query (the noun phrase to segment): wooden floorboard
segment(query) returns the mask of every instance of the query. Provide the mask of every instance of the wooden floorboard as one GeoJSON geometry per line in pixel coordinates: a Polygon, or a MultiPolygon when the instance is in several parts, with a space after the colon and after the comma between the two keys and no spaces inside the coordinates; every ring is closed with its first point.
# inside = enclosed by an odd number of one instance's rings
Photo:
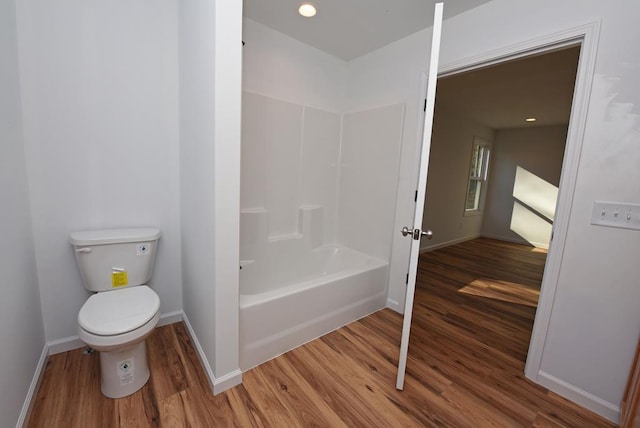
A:
{"type": "Polygon", "coordinates": [[[420,260],[412,331],[404,392],[394,389],[402,319],[401,315],[386,309],[355,322],[244,373],[242,385],[215,396],[211,394],[208,382],[185,326],[179,323],[156,329],[147,342],[151,379],[141,390],[128,397],[114,400],[101,396],[99,381],[99,358],[97,354],[83,355],[80,349],[50,357],[27,426],[32,427],[352,427],[613,427],[611,423],[528,381],[523,374],[525,362],[546,253],[529,247],[487,239],[479,239],[423,254],[420,260]]]}

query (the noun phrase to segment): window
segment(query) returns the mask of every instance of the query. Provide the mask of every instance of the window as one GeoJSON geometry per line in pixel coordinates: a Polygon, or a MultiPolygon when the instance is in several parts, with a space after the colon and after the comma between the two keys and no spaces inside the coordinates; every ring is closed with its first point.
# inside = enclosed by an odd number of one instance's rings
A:
{"type": "Polygon", "coordinates": [[[482,196],[487,178],[487,174],[490,150],[487,142],[481,139],[476,137],[473,144],[470,166],[469,182],[466,196],[465,211],[466,215],[480,212],[481,206],[482,196]]]}

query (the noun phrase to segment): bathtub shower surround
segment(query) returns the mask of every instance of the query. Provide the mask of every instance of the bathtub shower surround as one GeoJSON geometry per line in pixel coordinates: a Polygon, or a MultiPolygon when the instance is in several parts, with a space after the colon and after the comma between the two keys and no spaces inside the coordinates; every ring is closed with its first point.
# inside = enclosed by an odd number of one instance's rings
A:
{"type": "Polygon", "coordinates": [[[344,114],[321,110],[244,91],[243,104],[241,179],[240,366],[245,370],[384,307],[386,298],[404,111],[403,104],[344,114]]]}
{"type": "Polygon", "coordinates": [[[284,237],[298,234],[298,207],[305,205],[318,205],[322,207],[326,233],[323,238],[329,242],[335,240],[336,202],[336,193],[341,123],[341,114],[315,109],[255,94],[243,92],[241,168],[241,209],[246,210],[266,210],[268,214],[267,224],[269,237],[284,237]]]}

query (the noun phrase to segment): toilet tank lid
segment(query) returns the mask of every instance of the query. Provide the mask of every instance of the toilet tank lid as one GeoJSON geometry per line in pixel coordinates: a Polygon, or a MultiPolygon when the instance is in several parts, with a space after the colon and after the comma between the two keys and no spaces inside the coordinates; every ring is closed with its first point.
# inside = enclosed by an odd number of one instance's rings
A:
{"type": "Polygon", "coordinates": [[[153,241],[159,239],[161,233],[159,229],[155,228],[128,228],[124,229],[89,230],[70,233],[70,243],[76,246],[91,245],[100,245],[118,243],[153,241]]]}

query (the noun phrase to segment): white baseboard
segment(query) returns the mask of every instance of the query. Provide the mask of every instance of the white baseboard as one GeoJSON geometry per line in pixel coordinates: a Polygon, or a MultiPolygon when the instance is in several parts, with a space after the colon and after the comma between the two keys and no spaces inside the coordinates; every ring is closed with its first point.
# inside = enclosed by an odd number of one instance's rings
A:
{"type": "MultiPolygon", "coordinates": [[[[84,347],[85,343],[76,335],[47,342],[49,353],[49,355],[53,355],[84,347]]],[[[163,326],[182,321],[183,319],[183,312],[181,311],[168,312],[170,313],[161,314],[157,327],[163,326]]]]}
{"type": "Polygon", "coordinates": [[[239,368],[216,379],[213,371],[204,352],[190,323],[186,314],[183,312],[181,313],[182,319],[186,326],[199,358],[209,382],[211,389],[215,395],[242,383],[242,373],[239,368]]]}
{"type": "Polygon", "coordinates": [[[23,427],[31,412],[33,405],[33,399],[41,383],[49,353],[48,345],[45,343],[31,382],[18,419],[16,424],[16,428],[23,427]]]}
{"type": "Polygon", "coordinates": [[[386,302],[386,307],[398,313],[402,314],[404,313],[404,309],[403,305],[398,302],[398,301],[388,298],[386,302]]]}
{"type": "Polygon", "coordinates": [[[488,234],[483,234],[480,236],[487,238],[504,241],[519,244],[527,245],[531,245],[537,248],[548,249],[549,244],[547,243],[530,242],[526,240],[507,236],[488,234]]]}
{"type": "Polygon", "coordinates": [[[221,377],[214,380],[213,387],[213,391],[214,395],[216,395],[238,385],[242,383],[242,373],[240,369],[237,369],[221,377]]]}
{"type": "Polygon", "coordinates": [[[436,250],[442,248],[457,244],[471,240],[476,239],[483,235],[477,234],[451,240],[437,244],[430,245],[423,247],[425,248],[420,248],[420,253],[423,253],[436,250]]]}
{"type": "Polygon", "coordinates": [[[181,311],[175,311],[167,313],[161,315],[157,327],[160,327],[183,321],[184,312],[180,310],[181,311]]]}
{"type": "Polygon", "coordinates": [[[85,343],[81,341],[79,337],[76,335],[68,337],[47,342],[47,344],[49,355],[53,355],[84,347],[85,343]]]}
{"type": "Polygon", "coordinates": [[[619,406],[606,401],[588,392],[583,390],[541,370],[538,374],[536,381],[541,385],[563,397],[568,399],[583,407],[588,409],[617,424],[619,423],[620,417],[620,410],[619,406]]]}
{"type": "Polygon", "coordinates": [[[184,324],[187,328],[188,332],[193,343],[202,365],[204,369],[209,382],[210,386],[213,391],[214,385],[215,377],[212,369],[208,361],[193,329],[188,319],[187,315],[183,312],[182,316],[184,324]]]}

